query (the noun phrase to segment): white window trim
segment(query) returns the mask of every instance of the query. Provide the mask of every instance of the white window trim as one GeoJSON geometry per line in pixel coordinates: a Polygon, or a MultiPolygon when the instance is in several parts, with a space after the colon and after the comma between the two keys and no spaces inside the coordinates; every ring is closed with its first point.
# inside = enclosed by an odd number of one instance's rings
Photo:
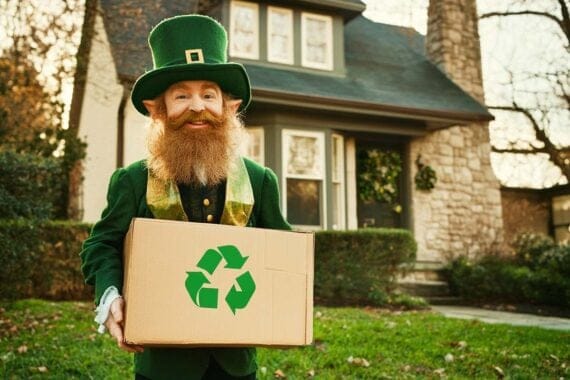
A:
{"type": "Polygon", "coordinates": [[[269,62],[281,63],[290,65],[294,63],[294,54],[293,45],[294,41],[293,22],[293,11],[290,9],[272,6],[267,6],[267,58],[269,62]],[[287,14],[289,18],[288,33],[289,36],[287,50],[287,58],[283,59],[279,57],[274,55],[274,51],[273,46],[271,43],[271,36],[273,32],[273,26],[271,22],[270,23],[272,13],[278,13],[287,14]]]}
{"type": "Polygon", "coordinates": [[[333,38],[332,17],[311,13],[303,12],[301,15],[301,62],[302,66],[310,68],[332,71],[333,69],[333,38]],[[306,29],[307,25],[307,19],[311,18],[325,21],[327,34],[327,45],[329,46],[327,58],[325,64],[320,63],[307,60],[307,48],[306,39],[307,33],[306,29]]]}
{"type": "MultiPolygon", "coordinates": [[[[340,166],[339,171],[339,176],[341,177],[335,179],[334,167],[332,167],[331,180],[333,186],[338,183],[340,188],[340,199],[339,210],[337,210],[339,219],[339,224],[336,228],[336,230],[342,230],[346,229],[346,201],[345,199],[346,195],[345,186],[346,188],[345,173],[345,145],[344,136],[337,134],[332,134],[332,144],[336,146],[336,140],[340,141],[338,145],[340,150],[338,150],[339,156],[336,163],[340,166]]],[[[334,147],[330,153],[333,154],[334,152],[334,147]]],[[[333,162],[335,160],[330,160],[333,162]]]]}
{"type": "Polygon", "coordinates": [[[242,1],[238,1],[232,0],[230,4],[230,48],[230,55],[234,57],[259,60],[259,5],[256,3],[242,1]],[[255,14],[254,21],[255,21],[254,32],[255,37],[254,40],[254,51],[250,54],[243,54],[245,52],[235,51],[232,41],[233,36],[234,32],[235,22],[235,8],[240,7],[250,8],[254,10],[255,14]]]}
{"type": "MultiPolygon", "coordinates": [[[[259,161],[257,161],[260,165],[265,166],[265,153],[264,128],[262,127],[247,127],[246,130],[250,136],[251,139],[251,135],[258,134],[260,137],[260,156],[261,156],[259,161]]],[[[254,158],[247,156],[252,159],[254,158]]]]}
{"type": "Polygon", "coordinates": [[[326,229],[327,223],[327,216],[326,179],[327,179],[325,163],[326,159],[325,144],[325,136],[324,132],[316,132],[288,129],[282,129],[282,174],[282,208],[284,216],[287,217],[287,178],[298,179],[309,179],[322,181],[321,186],[321,192],[322,198],[319,206],[322,211],[321,225],[301,225],[295,224],[294,227],[299,230],[316,231],[326,229]],[[288,136],[313,137],[317,138],[321,155],[321,176],[309,175],[298,175],[293,174],[289,175],[287,166],[289,158],[289,151],[287,143],[289,141],[288,136]]]}

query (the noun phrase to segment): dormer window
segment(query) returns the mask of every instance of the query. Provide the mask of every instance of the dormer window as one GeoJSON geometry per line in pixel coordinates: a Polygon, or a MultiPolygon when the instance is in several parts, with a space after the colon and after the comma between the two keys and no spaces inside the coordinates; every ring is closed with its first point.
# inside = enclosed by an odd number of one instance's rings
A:
{"type": "Polygon", "coordinates": [[[292,64],[294,63],[293,49],[293,14],[292,10],[278,7],[268,6],[267,11],[267,28],[268,32],[267,45],[267,56],[268,61],[277,63],[292,64]]]}
{"type": "Polygon", "coordinates": [[[237,57],[251,59],[259,59],[259,7],[257,3],[238,1],[231,1],[230,36],[230,55],[237,57]]]}
{"type": "Polygon", "coordinates": [[[302,46],[301,50],[302,58],[302,65],[306,67],[327,70],[333,70],[333,50],[332,27],[332,17],[309,13],[302,13],[301,18],[301,40],[302,46]]]}

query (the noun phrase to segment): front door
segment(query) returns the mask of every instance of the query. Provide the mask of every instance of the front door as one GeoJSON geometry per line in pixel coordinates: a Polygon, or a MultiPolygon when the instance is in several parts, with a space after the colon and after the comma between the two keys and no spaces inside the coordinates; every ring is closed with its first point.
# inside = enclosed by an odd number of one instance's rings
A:
{"type": "Polygon", "coordinates": [[[404,219],[403,214],[404,208],[403,202],[404,168],[404,150],[402,146],[388,146],[366,142],[357,144],[357,204],[358,228],[377,227],[397,228],[404,227],[404,219]]]}

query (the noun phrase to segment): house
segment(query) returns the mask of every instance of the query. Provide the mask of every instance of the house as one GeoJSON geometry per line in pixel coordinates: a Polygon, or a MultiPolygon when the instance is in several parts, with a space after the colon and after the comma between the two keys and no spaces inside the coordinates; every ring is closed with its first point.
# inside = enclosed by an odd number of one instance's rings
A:
{"type": "Polygon", "coordinates": [[[502,216],[499,186],[491,168],[488,123],[493,117],[484,106],[475,0],[441,0],[430,3],[428,35],[424,37],[411,29],[373,22],[362,15],[365,5],[359,0],[304,0],[272,1],[252,0],[122,1],[100,0],[98,11],[91,21],[92,33],[83,34],[91,39],[85,83],[76,87],[79,134],[87,143],[82,200],[84,221],[96,221],[105,203],[106,186],[103,182],[116,168],[145,157],[145,125],[149,122],[134,110],[129,97],[134,80],[153,65],[146,39],[151,28],[164,18],[179,14],[198,12],[217,18],[229,30],[229,60],[244,64],[251,78],[253,99],[245,120],[251,139],[248,155],[274,170],[280,180],[283,212],[291,223],[301,229],[353,229],[369,227],[399,227],[412,229],[419,246],[418,262],[437,266],[451,255],[481,252],[502,240],[502,216]],[[419,169],[428,178],[415,184],[419,169]]]}

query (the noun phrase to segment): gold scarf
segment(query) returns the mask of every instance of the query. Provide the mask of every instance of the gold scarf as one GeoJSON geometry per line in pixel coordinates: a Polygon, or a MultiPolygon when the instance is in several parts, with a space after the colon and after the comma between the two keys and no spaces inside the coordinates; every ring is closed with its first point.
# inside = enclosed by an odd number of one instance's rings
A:
{"type": "MultiPolygon", "coordinates": [[[[229,225],[246,226],[252,211],[254,202],[253,191],[245,163],[241,157],[237,157],[235,161],[231,164],[226,184],[226,195],[223,212],[220,223],[229,225]]],[[[165,181],[155,177],[149,168],[146,198],[148,206],[155,218],[172,220],[189,221],[182,205],[179,189],[176,184],[171,180],[165,181]]]]}

